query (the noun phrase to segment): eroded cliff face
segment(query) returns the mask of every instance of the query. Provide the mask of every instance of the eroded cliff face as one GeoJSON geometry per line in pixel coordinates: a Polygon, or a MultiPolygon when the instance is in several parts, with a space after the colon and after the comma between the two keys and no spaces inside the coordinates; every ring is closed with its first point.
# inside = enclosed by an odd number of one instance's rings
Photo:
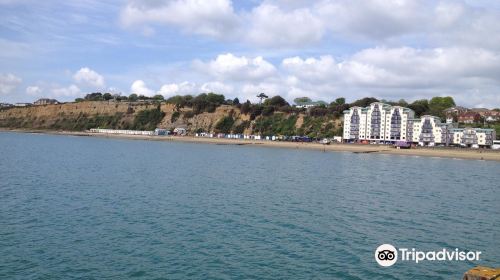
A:
{"type": "Polygon", "coordinates": [[[313,117],[302,113],[297,115],[277,112],[267,116],[258,116],[256,120],[250,121],[250,114],[244,115],[237,106],[223,105],[217,107],[215,111],[210,113],[206,112],[195,114],[191,108],[183,108],[177,109],[173,104],[162,103],[99,101],[87,101],[85,102],[13,108],[0,110],[0,128],[44,130],[84,131],[93,128],[128,129],[141,130],[153,130],[157,128],[172,130],[177,127],[186,128],[189,134],[200,132],[216,133],[220,132],[229,133],[257,134],[261,132],[265,135],[307,135],[311,137],[330,137],[342,134],[342,120],[327,116],[313,117]]]}
{"type": "MultiPolygon", "coordinates": [[[[77,130],[83,130],[99,126],[100,127],[115,128],[119,129],[128,128],[133,124],[135,118],[140,111],[155,109],[159,106],[155,103],[100,101],[94,101],[92,102],[66,103],[64,104],[36,106],[0,110],[0,127],[9,128],[42,129],[77,130]]],[[[240,123],[249,119],[249,116],[241,114],[239,109],[233,106],[223,105],[219,107],[212,113],[202,113],[195,116],[190,108],[180,108],[178,111],[173,104],[160,103],[160,110],[166,114],[157,126],[160,128],[173,129],[176,127],[184,127],[188,129],[193,133],[197,130],[202,130],[208,132],[213,132],[217,122],[226,116],[231,115],[235,120],[235,125],[240,123]],[[173,117],[174,113],[178,116],[173,117]]],[[[246,129],[247,134],[251,132],[250,129],[246,129]]]]}

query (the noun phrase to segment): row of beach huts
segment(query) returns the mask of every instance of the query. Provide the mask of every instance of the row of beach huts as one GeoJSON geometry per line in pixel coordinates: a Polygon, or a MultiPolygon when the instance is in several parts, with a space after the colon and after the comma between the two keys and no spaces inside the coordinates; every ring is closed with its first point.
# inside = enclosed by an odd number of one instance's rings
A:
{"type": "MultiPolygon", "coordinates": [[[[199,133],[195,133],[193,136],[203,138],[218,138],[231,139],[254,140],[280,141],[303,142],[315,142],[320,141],[321,143],[328,144],[332,142],[342,142],[342,138],[339,136],[334,137],[330,139],[315,139],[310,137],[304,136],[286,136],[282,135],[276,136],[268,136],[241,134],[208,133],[203,132],[199,133]]],[[[131,135],[154,136],[165,136],[169,135],[176,136],[183,136],[187,135],[186,129],[182,128],[176,128],[172,131],[158,128],[153,131],[127,130],[107,129],[99,128],[90,129],[90,133],[112,134],[131,135]]]]}

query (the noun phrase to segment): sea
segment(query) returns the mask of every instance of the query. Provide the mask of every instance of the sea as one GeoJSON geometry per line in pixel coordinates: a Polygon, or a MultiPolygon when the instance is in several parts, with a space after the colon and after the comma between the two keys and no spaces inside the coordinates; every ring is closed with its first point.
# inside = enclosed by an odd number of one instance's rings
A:
{"type": "Polygon", "coordinates": [[[500,162],[341,152],[331,152],[250,146],[205,144],[0,132],[0,279],[449,279],[460,280],[466,271],[478,265],[500,267],[500,162]],[[389,267],[380,266],[375,259],[375,249],[382,244],[391,244],[395,247],[425,252],[442,250],[481,251],[480,260],[450,261],[398,261],[389,267]]]}

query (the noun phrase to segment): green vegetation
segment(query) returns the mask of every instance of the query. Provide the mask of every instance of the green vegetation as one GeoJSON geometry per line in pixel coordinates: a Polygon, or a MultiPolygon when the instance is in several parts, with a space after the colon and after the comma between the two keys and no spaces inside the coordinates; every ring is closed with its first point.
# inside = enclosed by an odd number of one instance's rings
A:
{"type": "Polygon", "coordinates": [[[287,116],[282,113],[276,113],[276,114],[269,116],[262,117],[256,120],[255,124],[253,128],[254,131],[263,135],[284,135],[291,136],[296,135],[296,131],[295,126],[297,119],[296,115],[287,116]]]}
{"type": "Polygon", "coordinates": [[[306,116],[302,125],[297,134],[300,135],[305,135],[314,138],[319,138],[332,137],[336,135],[342,135],[342,127],[335,128],[334,119],[329,116],[315,117],[310,116],[306,116]]]}
{"type": "Polygon", "coordinates": [[[117,113],[113,115],[105,115],[89,116],[86,114],[81,113],[76,116],[65,116],[64,114],[60,114],[59,118],[54,122],[48,123],[46,120],[42,119],[38,121],[34,119],[10,118],[0,123],[0,126],[4,127],[19,128],[40,128],[57,130],[80,131],[98,127],[103,128],[114,128],[118,129],[122,128],[126,128],[128,124],[122,120],[124,113],[117,113]]]}
{"type": "Polygon", "coordinates": [[[219,120],[215,126],[215,132],[218,133],[231,133],[234,122],[235,124],[235,119],[230,115],[231,116],[226,116],[219,120]]]}
{"type": "Polygon", "coordinates": [[[133,102],[138,101],[164,101],[164,97],[161,95],[156,95],[152,97],[148,97],[143,95],[138,95],[134,93],[130,94],[127,98],[127,96],[122,96],[119,94],[103,93],[97,92],[86,94],[84,98],[77,98],[76,97],[75,102],[89,101],[106,101],[110,100],[123,101],[129,101],[133,102]]]}
{"type": "Polygon", "coordinates": [[[250,127],[251,123],[250,121],[243,121],[237,125],[234,125],[233,132],[233,133],[238,134],[243,134],[245,130],[246,129],[250,127]]]}
{"type": "Polygon", "coordinates": [[[311,98],[307,97],[298,97],[300,98],[295,98],[294,101],[295,104],[308,103],[312,102],[311,98]]]}
{"type": "Polygon", "coordinates": [[[176,122],[179,117],[180,117],[180,113],[179,111],[175,111],[175,113],[174,111],[171,117],[171,121],[172,123],[176,122]]]}
{"type": "MultiPolygon", "coordinates": [[[[174,105],[178,108],[188,107],[192,108],[195,115],[205,112],[209,112],[210,113],[215,111],[218,106],[225,104],[229,104],[225,99],[224,95],[217,94],[213,93],[203,93],[195,97],[188,95],[183,96],[179,95],[174,96],[167,99],[166,102],[174,105]]],[[[233,104],[233,101],[229,102],[229,103],[233,104]]]]}
{"type": "Polygon", "coordinates": [[[434,97],[429,100],[425,99],[417,100],[411,103],[409,103],[402,99],[397,102],[382,100],[381,101],[392,105],[396,105],[400,106],[407,107],[415,111],[416,118],[424,115],[432,115],[437,116],[441,118],[445,117],[443,111],[448,108],[455,106],[455,102],[454,102],[453,98],[448,96],[449,97],[434,97]]]}
{"type": "Polygon", "coordinates": [[[131,128],[129,129],[140,130],[154,130],[157,126],[162,120],[165,115],[166,114],[162,111],[161,110],[159,105],[157,108],[153,109],[139,111],[135,117],[131,128]]]}

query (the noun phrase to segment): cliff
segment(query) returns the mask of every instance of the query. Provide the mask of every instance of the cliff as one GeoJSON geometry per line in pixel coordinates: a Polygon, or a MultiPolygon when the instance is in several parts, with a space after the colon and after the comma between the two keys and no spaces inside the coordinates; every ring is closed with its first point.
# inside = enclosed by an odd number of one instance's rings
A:
{"type": "Polygon", "coordinates": [[[244,133],[251,134],[255,131],[263,131],[264,134],[300,135],[309,135],[315,137],[332,136],[341,132],[341,120],[325,117],[311,117],[306,114],[295,114],[276,112],[267,116],[257,116],[252,119],[251,114],[242,114],[238,107],[229,105],[220,105],[212,112],[194,113],[192,107],[178,108],[170,103],[140,102],[92,101],[83,102],[13,108],[0,110],[0,127],[15,129],[41,129],[79,131],[97,127],[105,128],[151,130],[157,127],[171,130],[177,127],[183,127],[188,129],[189,133],[204,132],[244,133]]]}

